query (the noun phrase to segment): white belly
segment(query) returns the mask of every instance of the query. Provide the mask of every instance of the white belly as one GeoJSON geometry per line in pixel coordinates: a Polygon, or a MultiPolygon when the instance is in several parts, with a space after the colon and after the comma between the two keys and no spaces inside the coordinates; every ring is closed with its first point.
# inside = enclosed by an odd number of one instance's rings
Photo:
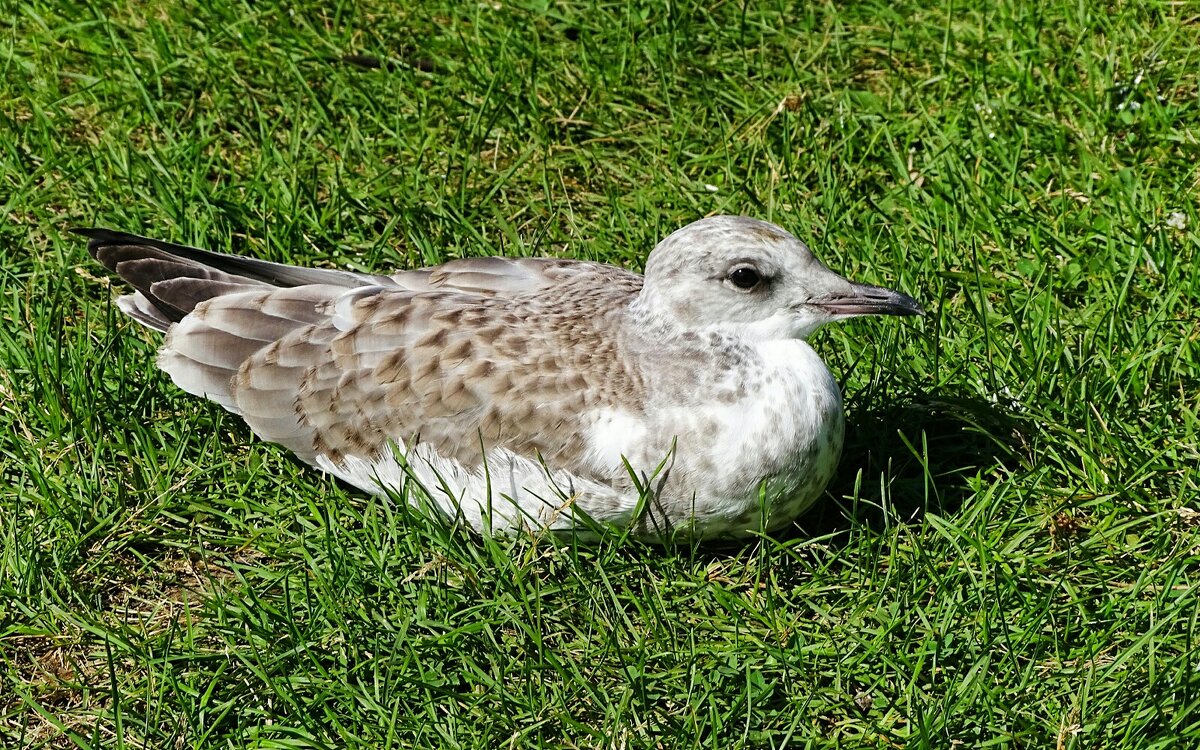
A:
{"type": "Polygon", "coordinates": [[[635,494],[563,471],[549,471],[539,462],[502,449],[490,451],[482,466],[466,467],[454,459],[441,456],[427,444],[419,444],[411,450],[398,442],[395,455],[386,455],[372,461],[349,455],[338,465],[322,454],[316,460],[318,467],[363,490],[380,495],[395,492],[404,495],[412,504],[420,504],[425,498],[446,517],[484,533],[504,533],[545,530],[568,531],[582,526],[578,510],[599,523],[624,526],[632,519],[639,497],[635,494]]]}
{"type": "Polygon", "coordinates": [[[842,447],[844,424],[840,389],[830,372],[809,345],[799,340],[778,340],[758,345],[764,366],[756,383],[747,383],[745,397],[707,410],[681,409],[673,417],[679,429],[677,457],[673,468],[681,473],[672,499],[681,517],[688,506],[700,532],[706,535],[745,532],[786,525],[815,502],[833,476],[842,447]]]}

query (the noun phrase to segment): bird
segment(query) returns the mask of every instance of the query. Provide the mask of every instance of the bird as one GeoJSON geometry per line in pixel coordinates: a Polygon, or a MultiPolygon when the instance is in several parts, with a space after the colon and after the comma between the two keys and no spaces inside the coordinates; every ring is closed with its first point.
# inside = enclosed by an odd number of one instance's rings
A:
{"type": "Polygon", "coordinates": [[[136,323],[165,334],[155,362],[183,391],[208,399],[241,418],[258,438],[281,445],[302,461],[370,494],[426,500],[446,519],[485,534],[544,533],[594,535],[613,528],[648,540],[733,538],[780,531],[816,503],[835,474],[846,425],[839,382],[806,340],[822,326],[861,315],[924,315],[916,299],[891,289],[850,281],[821,263],[806,244],[778,225],[751,217],[718,215],[691,222],[663,238],[646,258],[643,275],[609,264],[562,258],[469,257],[388,275],[294,266],[214,252],[101,228],[80,228],[91,256],[134,289],[115,302],[136,323]]]}

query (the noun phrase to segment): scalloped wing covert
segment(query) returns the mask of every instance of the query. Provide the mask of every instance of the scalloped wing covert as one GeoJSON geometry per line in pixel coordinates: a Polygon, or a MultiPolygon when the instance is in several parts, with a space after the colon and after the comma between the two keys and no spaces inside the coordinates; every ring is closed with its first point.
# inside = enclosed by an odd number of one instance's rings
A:
{"type": "MultiPolygon", "coordinates": [[[[420,442],[469,469],[483,461],[484,449],[504,448],[520,456],[535,457],[586,478],[609,478],[613,467],[590,461],[582,430],[564,422],[595,408],[618,405],[636,409],[639,375],[624,368],[614,349],[619,343],[599,330],[640,289],[640,276],[590,266],[558,268],[557,285],[534,296],[492,297],[445,291],[415,292],[368,286],[346,292],[316,308],[325,318],[294,329],[272,341],[258,315],[272,304],[271,294],[230,295],[211,299],[193,314],[208,330],[220,330],[227,347],[246,347],[247,353],[230,384],[232,406],[259,436],[286,446],[310,464],[322,456],[337,465],[347,456],[381,457],[391,440],[410,445],[420,442]],[[595,315],[568,315],[556,301],[570,299],[574,310],[592,299],[595,315]],[[546,346],[529,345],[542,337],[546,346]],[[227,322],[241,318],[244,326],[227,322]]],[[[179,326],[167,342],[172,351],[185,348],[187,338],[201,335],[200,327],[179,326]]],[[[174,377],[178,368],[163,364],[174,377]]]]}

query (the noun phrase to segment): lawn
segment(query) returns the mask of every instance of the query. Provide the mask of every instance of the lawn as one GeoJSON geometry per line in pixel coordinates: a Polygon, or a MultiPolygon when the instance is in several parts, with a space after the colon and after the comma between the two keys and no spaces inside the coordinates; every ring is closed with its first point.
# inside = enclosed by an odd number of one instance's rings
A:
{"type": "Polygon", "coordinates": [[[9,1],[0,15],[0,740],[4,748],[754,748],[819,747],[1180,748],[1200,746],[1200,13],[1195,2],[695,3],[233,3],[9,1]],[[374,500],[303,467],[214,405],[182,394],[153,366],[157,338],[115,311],[115,285],[67,228],[95,224],[279,261],[369,269],[409,268],[469,255],[559,255],[640,267],[655,242],[683,223],[714,213],[744,213],[785,225],[841,273],[910,292],[927,306],[924,320],[858,320],[813,338],[846,391],[847,449],[825,500],[787,532],[747,543],[664,547],[615,538],[588,544],[542,538],[482,539],[395,504],[374,500]]]}

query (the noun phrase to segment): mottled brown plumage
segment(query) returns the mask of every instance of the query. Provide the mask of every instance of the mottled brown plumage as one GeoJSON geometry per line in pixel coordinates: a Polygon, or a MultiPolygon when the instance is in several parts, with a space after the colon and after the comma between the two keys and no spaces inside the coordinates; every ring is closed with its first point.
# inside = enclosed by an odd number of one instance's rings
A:
{"type": "MultiPolygon", "coordinates": [[[[596,264],[582,264],[567,275],[560,267],[552,292],[480,297],[457,291],[409,291],[369,287],[360,294],[341,299],[321,323],[299,327],[245,358],[232,382],[232,395],[246,421],[263,437],[279,442],[308,460],[323,452],[336,462],[347,453],[380,458],[389,438],[411,441],[418,436],[439,453],[473,469],[483,461],[480,444],[535,456],[586,477],[581,436],[562,433],[562,415],[631,403],[641,376],[616,355],[617,342],[606,335],[613,314],[625,305],[611,305],[637,294],[641,277],[596,264]],[[295,425],[278,415],[295,413],[295,425]]],[[[225,298],[216,299],[193,313],[203,322],[233,306],[266,304],[262,297],[225,298]]]]}

